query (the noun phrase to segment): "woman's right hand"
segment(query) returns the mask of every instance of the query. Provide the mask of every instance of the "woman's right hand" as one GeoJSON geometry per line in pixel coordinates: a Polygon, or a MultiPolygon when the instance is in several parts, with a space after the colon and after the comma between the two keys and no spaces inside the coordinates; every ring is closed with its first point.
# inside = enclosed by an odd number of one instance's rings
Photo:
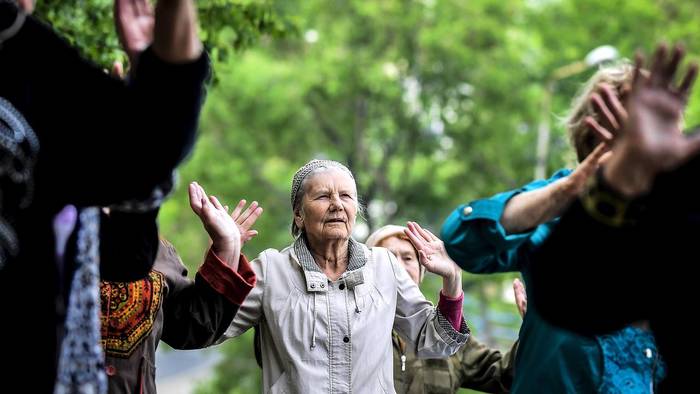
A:
{"type": "Polygon", "coordinates": [[[190,205],[193,211],[200,219],[205,229],[209,235],[212,241],[212,251],[222,260],[228,264],[232,269],[237,270],[238,266],[238,256],[240,255],[242,244],[242,237],[238,226],[235,221],[228,213],[225,207],[221,205],[217,198],[213,196],[207,196],[203,188],[195,182],[191,182],[188,189],[189,195],[190,205]]]}
{"type": "MultiPolygon", "coordinates": [[[[240,235],[240,243],[243,245],[258,234],[258,231],[251,229],[263,212],[263,208],[259,206],[258,202],[254,201],[244,210],[246,200],[242,198],[229,216],[237,227],[240,235]]],[[[201,212],[203,208],[203,202],[208,199],[214,205],[221,205],[216,197],[212,196],[207,197],[206,193],[202,187],[194,181],[189,185],[190,201],[190,205],[195,214],[201,217],[201,212]]],[[[229,208],[226,204],[222,207],[228,215],[229,208]]],[[[215,235],[226,237],[223,232],[215,235]]],[[[210,232],[210,236],[214,241],[214,236],[210,232]]]]}

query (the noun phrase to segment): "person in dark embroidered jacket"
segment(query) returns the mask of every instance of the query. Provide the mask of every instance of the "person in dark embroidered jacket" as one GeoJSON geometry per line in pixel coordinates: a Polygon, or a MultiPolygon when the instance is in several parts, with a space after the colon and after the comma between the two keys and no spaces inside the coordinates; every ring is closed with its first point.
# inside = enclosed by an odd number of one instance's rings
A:
{"type": "MultiPolygon", "coordinates": [[[[187,270],[173,246],[166,240],[160,238],[157,257],[153,268],[147,277],[137,281],[125,282],[101,280],[101,310],[102,342],[106,355],[105,369],[107,374],[110,394],[155,393],[155,353],[160,339],[175,349],[192,349],[210,346],[223,334],[254,282],[254,275],[243,255],[236,271],[210,253],[198,271],[194,280],[187,278],[187,270]]],[[[221,217],[228,226],[237,226],[241,245],[257,234],[252,228],[262,211],[255,201],[244,211],[245,200],[241,200],[231,214],[231,220],[221,217]]],[[[190,202],[201,214],[202,194],[199,185],[193,182],[190,186],[190,202]]],[[[211,240],[224,237],[227,227],[217,227],[214,234],[210,234],[211,240]]],[[[112,235],[117,239],[116,245],[127,235],[112,231],[112,235]]],[[[206,224],[211,223],[212,215],[201,215],[206,224]]],[[[120,226],[126,231],[130,231],[132,226],[120,226]]],[[[213,232],[215,227],[204,226],[213,232]]]]}

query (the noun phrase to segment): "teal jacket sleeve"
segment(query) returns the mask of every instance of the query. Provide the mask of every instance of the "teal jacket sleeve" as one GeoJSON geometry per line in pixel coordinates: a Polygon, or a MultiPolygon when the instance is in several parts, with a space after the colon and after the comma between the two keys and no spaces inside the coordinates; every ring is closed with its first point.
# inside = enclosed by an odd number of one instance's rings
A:
{"type": "Polygon", "coordinates": [[[542,243],[551,230],[551,224],[541,225],[526,232],[514,234],[507,234],[500,221],[504,209],[509,200],[517,194],[541,188],[559,179],[569,175],[571,171],[567,169],[558,170],[550,179],[534,181],[520,188],[497,194],[487,199],[475,200],[468,204],[462,204],[449,215],[442,228],[441,236],[450,257],[462,268],[469,272],[476,273],[486,273],[520,271],[524,262],[524,257],[529,249],[542,243]]]}

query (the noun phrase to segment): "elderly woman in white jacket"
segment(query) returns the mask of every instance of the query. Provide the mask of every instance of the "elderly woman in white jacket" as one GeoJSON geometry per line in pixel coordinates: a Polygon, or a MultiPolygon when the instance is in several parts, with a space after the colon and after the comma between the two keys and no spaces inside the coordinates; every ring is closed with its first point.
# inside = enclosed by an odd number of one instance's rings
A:
{"type": "Polygon", "coordinates": [[[455,264],[439,264],[428,261],[426,269],[443,277],[443,286],[437,308],[428,302],[392,253],[383,248],[368,248],[351,237],[359,205],[354,177],[346,167],[339,163],[326,160],[313,160],[298,170],[293,179],[291,198],[293,210],[292,231],[296,238],[293,244],[282,250],[268,249],[250,264],[258,279],[221,340],[240,335],[254,325],[260,325],[263,368],[264,393],[393,393],[392,328],[410,344],[419,356],[436,358],[449,356],[457,351],[469,338],[469,330],[462,316],[461,272],[455,264]]]}

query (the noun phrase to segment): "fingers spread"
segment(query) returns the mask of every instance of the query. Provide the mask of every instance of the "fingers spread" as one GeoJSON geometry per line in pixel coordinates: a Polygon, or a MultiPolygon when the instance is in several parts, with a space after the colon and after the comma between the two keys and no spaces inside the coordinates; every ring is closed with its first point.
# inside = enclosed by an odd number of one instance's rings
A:
{"type": "Polygon", "coordinates": [[[694,63],[690,65],[690,66],[679,87],[678,92],[686,101],[688,97],[694,83],[698,74],[698,64],[694,63]]]}
{"type": "Polygon", "coordinates": [[[246,203],[246,201],[245,199],[241,199],[231,214],[231,216],[234,220],[238,218],[239,217],[242,210],[246,203]]]}
{"type": "Polygon", "coordinates": [[[263,208],[261,207],[257,207],[248,215],[244,221],[240,224],[242,228],[247,229],[251,228],[263,212],[263,208]]]}
{"type": "Polygon", "coordinates": [[[615,117],[608,107],[605,103],[602,97],[599,93],[595,93],[591,95],[591,101],[596,112],[600,114],[601,118],[604,123],[608,128],[612,130],[616,130],[620,128],[620,125],[615,117]]]}
{"type": "Polygon", "coordinates": [[[584,124],[597,135],[599,139],[608,142],[613,142],[613,134],[603,127],[591,116],[587,116],[584,120],[584,124]]]}
{"type": "Polygon", "coordinates": [[[616,93],[615,89],[611,86],[607,84],[602,84],[601,89],[601,95],[603,99],[605,104],[615,118],[620,128],[622,126],[627,118],[627,112],[622,104],[620,99],[616,93]]]}

